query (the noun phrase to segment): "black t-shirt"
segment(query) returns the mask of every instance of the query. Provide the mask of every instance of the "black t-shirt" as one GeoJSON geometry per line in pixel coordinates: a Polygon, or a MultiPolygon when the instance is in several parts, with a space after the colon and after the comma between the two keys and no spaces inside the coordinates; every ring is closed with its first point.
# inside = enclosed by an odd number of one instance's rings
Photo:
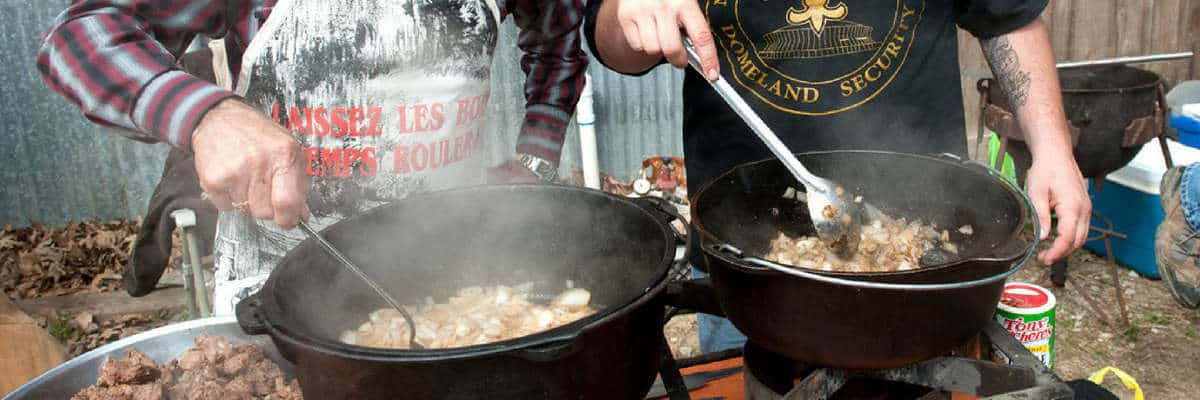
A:
{"type": "MultiPolygon", "coordinates": [[[[957,24],[981,39],[993,37],[1021,28],[1039,16],[1049,0],[699,0],[717,42],[722,74],[794,152],[842,149],[868,149],[930,154],[947,153],[965,155],[966,150],[956,31],[957,24]]],[[[689,69],[685,77],[683,134],[688,185],[694,193],[723,172],[744,163],[773,157],[764,145],[698,74],[689,69]]],[[[590,0],[585,32],[595,56],[595,17],[602,0],[590,0]]]]}

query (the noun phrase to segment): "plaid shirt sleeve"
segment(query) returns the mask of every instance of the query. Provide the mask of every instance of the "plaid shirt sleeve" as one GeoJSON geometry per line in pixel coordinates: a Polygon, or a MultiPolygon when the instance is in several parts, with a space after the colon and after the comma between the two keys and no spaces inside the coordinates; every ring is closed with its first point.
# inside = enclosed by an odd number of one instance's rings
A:
{"type": "Polygon", "coordinates": [[[125,128],[143,134],[146,141],[162,141],[190,151],[190,135],[203,114],[218,102],[235,94],[184,72],[176,65],[176,58],[163,43],[184,43],[197,33],[219,38],[225,34],[226,26],[222,11],[226,0],[77,0],[59,15],[44,39],[37,58],[38,69],[49,86],[79,107],[87,118],[103,125],[125,128]]]}
{"type": "Polygon", "coordinates": [[[518,47],[524,51],[520,66],[527,76],[524,90],[526,98],[526,114],[518,141],[517,151],[558,163],[568,127],[583,87],[588,60],[582,49],[580,28],[584,14],[584,0],[508,0],[507,7],[520,31],[518,38],[518,47]]]}

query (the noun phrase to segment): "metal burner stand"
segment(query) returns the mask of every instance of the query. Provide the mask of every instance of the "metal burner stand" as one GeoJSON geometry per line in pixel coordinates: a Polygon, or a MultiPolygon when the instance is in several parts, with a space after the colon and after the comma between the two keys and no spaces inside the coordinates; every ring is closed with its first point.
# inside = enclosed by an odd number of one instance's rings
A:
{"type": "MultiPolygon", "coordinates": [[[[1129,326],[1128,312],[1121,282],[1119,268],[1113,255],[1111,238],[1128,239],[1127,235],[1114,230],[1114,224],[1100,213],[1093,211],[1091,217],[1092,221],[1089,232],[1098,234],[1094,236],[1088,235],[1086,242],[1103,241],[1106,256],[1114,284],[1115,293],[1118,305],[1121,327],[1129,326]]],[[[1068,285],[1068,261],[1064,259],[1052,264],[1050,269],[1047,273],[1051,282],[1058,287],[1064,287],[1083,298],[1096,317],[1103,325],[1112,326],[1110,318],[1086,290],[1077,288],[1073,285],[1068,285]]],[[[1096,191],[1100,190],[1101,184],[1097,183],[1096,191]]],[[[1096,182],[1102,182],[1104,178],[1099,178],[1096,182]]],[[[1042,281],[1047,280],[1044,275],[1042,281]]]]}
{"type": "MultiPolygon", "coordinates": [[[[792,362],[780,369],[788,372],[810,371],[804,379],[785,394],[780,394],[766,385],[751,372],[755,369],[750,362],[746,362],[745,382],[748,400],[824,400],[830,398],[853,379],[868,379],[913,385],[933,390],[921,400],[950,399],[950,392],[978,395],[987,400],[1012,400],[1025,399],[1065,400],[1073,397],[1073,391],[1038,359],[998,324],[992,323],[987,325],[982,333],[997,351],[1012,360],[1010,365],[969,358],[950,356],[933,359],[910,366],[888,370],[856,371],[827,368],[813,368],[792,362]]],[[[670,400],[691,400],[679,369],[740,357],[748,353],[741,348],[679,360],[674,359],[669,353],[665,354],[660,372],[670,400]]],[[[780,365],[768,365],[773,370],[780,365]]]]}
{"type": "Polygon", "coordinates": [[[1000,352],[1012,360],[1012,364],[1004,365],[989,361],[950,356],[933,359],[910,366],[895,369],[872,371],[855,371],[825,368],[815,369],[785,394],[781,395],[761,382],[758,376],[746,373],[747,400],[822,400],[829,399],[853,379],[864,379],[900,383],[933,390],[919,399],[951,399],[951,393],[978,395],[990,400],[1040,399],[1056,400],[1073,398],[1073,392],[1038,359],[1026,349],[998,324],[992,323],[985,328],[984,335],[1000,352]]]}

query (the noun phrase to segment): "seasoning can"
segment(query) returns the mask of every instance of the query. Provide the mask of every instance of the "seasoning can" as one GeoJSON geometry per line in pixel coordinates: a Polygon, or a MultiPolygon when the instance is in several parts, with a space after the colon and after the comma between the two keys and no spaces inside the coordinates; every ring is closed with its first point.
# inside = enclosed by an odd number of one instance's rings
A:
{"type": "MultiPolygon", "coordinates": [[[[1008,283],[1004,288],[995,316],[997,322],[1039,359],[1050,368],[1054,368],[1055,360],[1054,356],[1056,329],[1056,298],[1050,291],[1040,286],[1026,283],[1008,283]]],[[[1000,361],[1007,364],[1009,360],[999,350],[994,352],[1000,361]]]]}

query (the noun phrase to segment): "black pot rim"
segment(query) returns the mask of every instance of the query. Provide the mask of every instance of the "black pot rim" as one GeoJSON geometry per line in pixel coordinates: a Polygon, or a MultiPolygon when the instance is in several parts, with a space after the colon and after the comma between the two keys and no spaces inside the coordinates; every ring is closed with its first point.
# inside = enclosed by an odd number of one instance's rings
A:
{"type": "MultiPolygon", "coordinates": [[[[460,193],[509,187],[522,187],[528,190],[562,190],[603,196],[613,201],[634,207],[658,226],[667,245],[658,263],[662,267],[655,280],[649,283],[642,293],[623,304],[556,328],[534,334],[486,344],[448,349],[404,350],[375,348],[351,345],[285,326],[277,316],[284,314],[272,297],[277,275],[282,268],[275,268],[261,290],[251,297],[262,299],[251,318],[259,318],[270,336],[276,340],[282,340],[293,346],[331,356],[349,359],[382,362],[428,363],[477,359],[560,345],[570,345],[591,330],[630,313],[647,305],[658,297],[666,288],[669,281],[668,276],[674,261],[676,250],[675,239],[668,224],[654,217],[647,208],[631,199],[597,190],[563,185],[527,184],[509,184],[505,185],[479,185],[413,195],[407,199],[451,193],[460,193]]],[[[382,210],[378,207],[360,215],[368,215],[382,210]]]]}
{"type": "MultiPolygon", "coordinates": [[[[694,227],[700,239],[705,256],[714,257],[737,267],[746,272],[765,275],[774,275],[796,279],[800,279],[763,267],[750,265],[713,247],[725,243],[705,227],[695,207],[710,189],[727,177],[742,169],[767,163],[777,163],[779,159],[769,158],[738,165],[725,172],[702,187],[691,203],[694,227]],[[710,245],[705,243],[715,243],[718,245],[710,245]]],[[[965,258],[946,263],[905,271],[869,272],[851,272],[827,271],[812,269],[802,269],[803,271],[825,276],[847,279],[855,279],[867,281],[886,278],[919,276],[938,272],[968,263],[981,262],[1013,262],[1025,257],[1032,247],[1036,246],[1036,240],[1008,255],[965,258]]],[[[945,164],[962,168],[967,168],[971,162],[949,158],[897,152],[870,150],[832,150],[797,153],[797,156],[835,154],[870,154],[907,157],[945,164]]],[[[1019,198],[1024,195],[1011,184],[993,177],[1010,194],[1019,198]]],[[[1020,215],[1021,220],[1017,227],[1024,227],[1028,222],[1029,210],[1024,210],[1020,215]]],[[[1019,228],[1010,235],[1009,240],[1019,240],[1024,228],[1019,228]]],[[[1021,207],[1026,208],[1025,202],[1021,202],[1021,207]]]]}
{"type": "Polygon", "coordinates": [[[1072,70],[1085,70],[1089,69],[1096,70],[1103,70],[1107,69],[1114,70],[1133,70],[1145,75],[1147,77],[1154,77],[1153,81],[1142,84],[1116,88],[1090,89],[1062,88],[1061,91],[1067,94],[1095,94],[1122,93],[1130,91],[1150,89],[1157,87],[1165,83],[1160,74],[1150,70],[1124,65],[1104,65],[1101,66],[1072,68],[1072,70]]]}
{"type": "MultiPolygon", "coordinates": [[[[1160,74],[1150,70],[1123,65],[1113,66],[1102,65],[1098,66],[1070,68],[1073,70],[1082,70],[1091,69],[1095,70],[1102,69],[1130,69],[1145,73],[1155,78],[1153,81],[1142,84],[1116,88],[1091,89],[1071,88],[1059,88],[1063,94],[1118,94],[1133,91],[1153,89],[1164,84],[1165,82],[1160,74]]],[[[994,78],[983,78],[978,82],[989,81],[994,81],[994,78]]],[[[988,95],[991,99],[991,92],[989,86],[988,95]]],[[[983,90],[983,86],[980,86],[980,90],[983,90]]]]}

